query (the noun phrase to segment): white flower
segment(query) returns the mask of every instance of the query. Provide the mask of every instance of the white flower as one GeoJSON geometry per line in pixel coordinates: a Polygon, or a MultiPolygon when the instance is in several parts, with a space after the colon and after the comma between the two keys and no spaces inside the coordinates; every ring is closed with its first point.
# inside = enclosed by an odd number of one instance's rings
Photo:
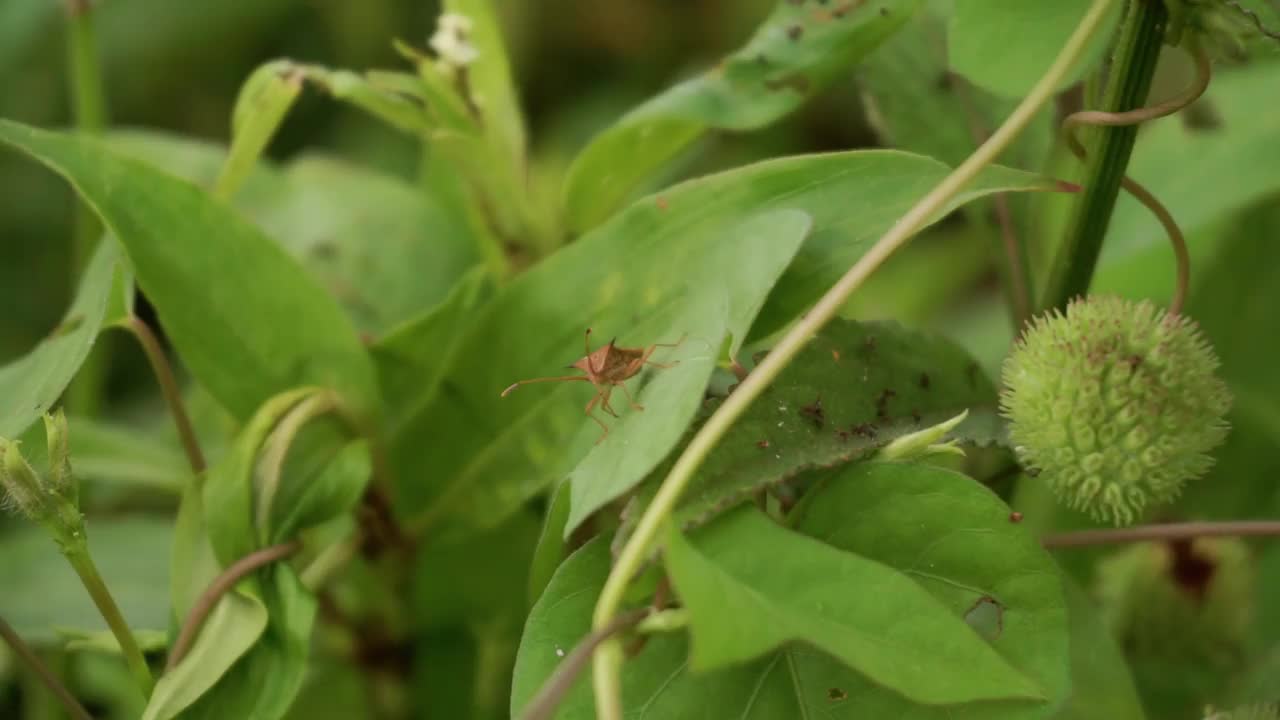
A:
{"type": "Polygon", "coordinates": [[[428,43],[439,57],[442,64],[454,68],[462,68],[474,62],[479,56],[478,50],[469,42],[473,23],[464,15],[453,13],[445,13],[439,17],[436,31],[428,43]]]}

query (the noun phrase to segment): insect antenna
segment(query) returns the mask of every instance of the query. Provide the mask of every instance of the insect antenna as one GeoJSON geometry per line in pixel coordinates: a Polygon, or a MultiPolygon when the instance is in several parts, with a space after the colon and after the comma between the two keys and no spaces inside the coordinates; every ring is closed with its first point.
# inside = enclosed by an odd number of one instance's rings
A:
{"type": "Polygon", "coordinates": [[[579,381],[589,381],[589,378],[579,375],[562,376],[537,378],[518,381],[510,385],[501,393],[501,397],[505,397],[520,385],[544,382],[579,381]]]}

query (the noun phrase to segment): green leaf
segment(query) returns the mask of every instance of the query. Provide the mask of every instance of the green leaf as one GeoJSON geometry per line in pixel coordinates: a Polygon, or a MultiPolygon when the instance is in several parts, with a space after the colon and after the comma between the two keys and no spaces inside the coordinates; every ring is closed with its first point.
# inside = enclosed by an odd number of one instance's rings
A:
{"type": "Polygon", "coordinates": [[[1177,506],[1190,517],[1231,519],[1272,516],[1280,512],[1280,490],[1274,480],[1280,465],[1275,449],[1280,439],[1280,378],[1270,360],[1280,348],[1274,333],[1262,330],[1274,326],[1274,308],[1280,300],[1280,250],[1274,241],[1280,231],[1280,209],[1272,202],[1242,216],[1222,236],[1215,258],[1195,270],[1199,279],[1188,304],[1188,315],[1196,320],[1223,363],[1219,372],[1233,393],[1233,406],[1228,418],[1232,428],[1225,444],[1214,452],[1217,462],[1206,477],[1188,483],[1177,506]]]}
{"type": "Polygon", "coordinates": [[[102,326],[119,265],[119,252],[114,242],[104,241],[99,244],[82,277],[73,302],[60,323],[43,341],[27,354],[0,368],[0,437],[15,439],[51,408],[61,395],[89,354],[102,326]]]}
{"type": "Polygon", "coordinates": [[[164,329],[193,374],[231,411],[243,419],[270,396],[289,388],[308,383],[337,390],[358,413],[376,415],[379,398],[371,362],[341,308],[292,260],[256,228],[191,185],[116,153],[93,139],[57,134],[0,120],[0,141],[20,148],[68,179],[127,250],[141,287],[154,304],[164,329]]]}
{"type": "Polygon", "coordinates": [[[462,278],[443,301],[418,317],[397,327],[373,346],[371,351],[382,390],[388,426],[393,434],[404,421],[419,413],[435,396],[453,355],[478,309],[495,292],[492,278],[483,267],[476,267],[462,278]]]}
{"type": "MultiPolygon", "coordinates": [[[[705,523],[711,516],[751,497],[754,491],[791,480],[807,470],[835,466],[855,460],[901,436],[929,427],[969,410],[971,416],[954,434],[958,438],[986,443],[991,441],[998,426],[996,388],[967,353],[943,337],[907,330],[891,323],[859,323],[836,319],[807,344],[706,459],[687,490],[673,518],[683,527],[705,523]]],[[[638,494],[642,504],[650,502],[675,459],[671,459],[651,475],[638,494]]],[[[724,401],[720,397],[704,403],[699,420],[705,420],[724,401]]],[[[686,433],[686,441],[700,427],[700,421],[686,433]]]]}
{"type": "Polygon", "coordinates": [[[198,637],[188,653],[178,665],[160,677],[142,716],[142,720],[169,720],[190,707],[213,688],[234,664],[249,651],[263,634],[269,622],[268,610],[258,596],[239,589],[224,594],[206,620],[198,637]]]}
{"type": "MultiPolygon", "coordinates": [[[[828,480],[825,486],[807,496],[788,519],[797,530],[841,549],[901,570],[942,603],[954,617],[975,621],[995,610],[994,632],[984,636],[991,648],[1038,686],[1051,709],[1061,702],[1067,691],[1068,624],[1061,582],[1052,560],[1023,526],[1012,521],[1009,508],[991,492],[963,474],[921,464],[871,463],[854,465],[828,480]]],[[[984,718],[1041,718],[1046,707],[1012,704],[989,708],[980,713],[954,708],[954,716],[984,718]]],[[[882,709],[883,716],[926,717],[932,716],[897,699],[894,705],[877,689],[859,690],[859,697],[879,697],[876,707],[895,707],[894,713],[882,709]]]]}
{"type": "Polygon", "coordinates": [[[524,511],[514,515],[498,527],[456,542],[433,543],[418,555],[413,574],[412,607],[419,609],[416,615],[418,626],[426,630],[438,630],[458,622],[474,627],[485,625],[506,625],[517,630],[527,611],[526,592],[531,558],[539,531],[539,522],[531,512],[524,511]]]}
{"type": "MultiPolygon", "coordinates": [[[[598,427],[582,418],[581,409],[592,395],[584,386],[525,388],[502,400],[497,395],[515,380],[562,373],[564,365],[580,356],[583,329],[593,326],[600,341],[616,336],[622,345],[633,347],[690,336],[678,353],[712,340],[694,336],[684,306],[718,287],[725,276],[724,269],[759,254],[736,245],[735,227],[747,214],[794,207],[810,214],[815,228],[766,304],[750,334],[763,335],[782,326],[823,293],[926,189],[946,175],[948,169],[932,160],[895,151],[873,151],[784,158],[689,182],[638,203],[525,273],[471,319],[472,328],[449,367],[437,399],[409,420],[393,439],[392,455],[407,507],[436,506],[424,519],[428,525],[448,518],[465,527],[497,523],[520,502],[569,472],[599,436],[598,427]]],[[[1002,189],[1054,189],[1053,181],[1002,168],[991,168],[956,204],[1002,189]]]]}
{"type": "Polygon", "coordinates": [[[182,452],[175,444],[159,440],[135,428],[107,421],[74,416],[69,419],[69,446],[76,476],[83,481],[98,482],[160,490],[170,493],[179,493],[191,481],[192,473],[182,452]]]}
{"type": "MultiPolygon", "coordinates": [[[[772,283],[800,244],[809,224],[802,212],[778,211],[752,215],[727,226],[717,222],[665,223],[660,210],[643,209],[556,254],[522,276],[472,318],[470,332],[457,349],[435,401],[412,419],[395,438],[392,454],[404,492],[413,492],[410,507],[430,503],[421,523],[440,533],[490,528],[586,456],[583,467],[608,468],[598,480],[615,493],[640,480],[672,446],[694,412],[726,334],[740,339],[772,283]],[[625,411],[608,438],[593,448],[602,430],[582,414],[591,392],[585,385],[530,387],[503,399],[499,393],[517,379],[562,373],[565,364],[582,354],[583,331],[594,326],[598,344],[615,335],[623,346],[636,347],[688,337],[679,347],[662,349],[654,360],[681,364],[652,372],[652,380],[632,394],[649,408],[625,411]],[[423,468],[431,466],[433,475],[423,479],[423,468]],[[494,352],[499,345],[515,351],[494,352]]],[[[615,407],[624,408],[625,396],[616,393],[615,407]]]]}
{"type": "MultiPolygon", "coordinates": [[[[950,66],[975,83],[1001,95],[1015,97],[1024,96],[1047,70],[1092,3],[1092,0],[1056,0],[1052,2],[1026,2],[1022,0],[963,0],[955,3],[948,35],[950,66]]],[[[1059,87],[1065,87],[1076,82],[1087,68],[1100,57],[1116,23],[1121,3],[1113,3],[1107,20],[1090,40],[1090,44],[1059,87]]]]}
{"type": "Polygon", "coordinates": [[[845,72],[906,22],[919,6],[919,0],[885,0],[878,3],[836,2],[828,8],[816,8],[787,0],[778,0],[774,11],[744,46],[710,70],[673,87],[629,113],[595,139],[577,157],[566,181],[565,203],[569,228],[578,233],[597,225],[628,200],[635,190],[699,137],[712,130],[746,131],[764,127],[795,110],[807,99],[845,72]]]}
{"type": "MultiPolygon", "coordinates": [[[[46,644],[57,639],[56,629],[63,628],[92,632],[105,631],[107,627],[81,583],[45,530],[32,522],[13,525],[0,536],[0,613],[25,639],[46,644]]],[[[89,518],[87,529],[91,552],[102,576],[130,625],[135,629],[164,631],[168,628],[167,575],[166,557],[173,532],[171,521],[135,515],[135,517],[89,518]]]]}
{"type": "Polygon", "coordinates": [[[1065,705],[1052,716],[1053,720],[1094,720],[1100,718],[1111,720],[1145,720],[1145,715],[1123,654],[1102,622],[1097,609],[1075,582],[1064,576],[1063,581],[1070,625],[1070,655],[1071,687],[1065,705]]]}
{"type": "Polygon", "coordinates": [[[512,165],[522,168],[525,154],[525,134],[524,121],[512,76],[494,0],[444,0],[445,11],[465,15],[472,22],[470,42],[478,50],[478,58],[467,67],[471,93],[481,111],[486,134],[512,165]]]}
{"type": "MultiPolygon", "coordinates": [[[[361,331],[380,335],[442,302],[460,277],[479,260],[472,231],[447,204],[398,179],[328,155],[306,152],[282,167],[260,161],[247,176],[234,204],[306,267],[340,303],[361,331]]],[[[211,185],[226,157],[226,149],[212,144],[150,132],[118,131],[110,136],[111,146],[201,185],[211,185]]]]}
{"type": "MultiPolygon", "coordinates": [[[[1043,699],[1043,690],[1000,657],[950,608],[903,573],[857,554],[842,551],[784,529],[755,508],[747,506],[728,514],[685,540],[677,531],[669,532],[664,554],[667,570],[685,608],[689,611],[692,642],[690,669],[696,673],[752,660],[791,641],[801,641],[827,652],[874,683],[919,703],[931,705],[966,703],[980,700],[1043,699]]],[[[825,505],[847,513],[857,507],[840,500],[825,505]]],[[[892,515],[900,523],[913,526],[917,513],[892,515]]],[[[864,525],[890,515],[880,507],[874,518],[863,518],[864,525]]]]}
{"type": "Polygon", "coordinates": [[[687,298],[680,319],[664,318],[674,326],[678,321],[681,335],[689,337],[688,346],[667,349],[657,362],[677,365],[660,370],[635,396],[645,411],[628,412],[613,425],[617,435],[596,444],[568,476],[572,491],[567,532],[579,526],[585,518],[638,484],[665,458],[699,408],[721,347],[730,341],[730,354],[735,356],[769,290],[811,227],[807,215],[792,211],[775,211],[742,223],[729,233],[737,245],[709,263],[713,267],[733,267],[733,273],[724,274],[705,291],[687,298]]]}
{"type": "MultiPolygon", "coordinates": [[[[1216,74],[1204,98],[1180,117],[1146,124],[1127,171],[1169,208],[1187,237],[1192,257],[1192,278],[1197,287],[1206,276],[1201,270],[1213,262],[1213,255],[1228,246],[1233,235],[1251,230],[1221,225],[1230,216],[1280,192],[1280,177],[1271,169],[1280,165],[1280,147],[1273,141],[1280,131],[1280,117],[1258,111],[1256,100],[1275,86],[1275,66],[1263,63],[1216,74]],[[1196,158],[1195,172],[1186,172],[1186,158],[1196,158]]],[[[1174,261],[1165,232],[1148,210],[1124,193],[1119,197],[1092,288],[1096,292],[1112,292],[1135,298],[1171,298],[1174,285],[1174,261]]]]}
{"type": "Polygon", "coordinates": [[[530,561],[528,599],[530,606],[541,596],[557,569],[566,557],[570,548],[569,544],[564,538],[566,525],[570,514],[571,488],[569,483],[561,483],[550,495],[549,504],[543,519],[543,525],[532,557],[530,561]]]}
{"type": "Polygon", "coordinates": [[[288,565],[269,569],[269,579],[263,582],[270,622],[254,646],[234,664],[214,686],[183,712],[183,720],[219,720],[230,717],[275,720],[285,715],[302,685],[307,665],[310,637],[316,613],[316,600],[303,587],[294,571],[288,565]]]}
{"type": "Polygon", "coordinates": [[[227,160],[218,178],[213,192],[216,197],[227,199],[233,196],[262,154],[301,92],[302,78],[287,61],[272,61],[257,68],[242,85],[232,114],[232,141],[227,160]]]}
{"type": "Polygon", "coordinates": [[[334,410],[323,390],[305,388],[281,394],[264,404],[245,427],[226,456],[207,472],[203,487],[205,518],[210,540],[220,563],[227,567],[240,558],[266,545],[285,541],[299,531],[343,514],[357,502],[371,470],[365,442],[353,442],[352,431],[342,419],[332,417],[334,410]]]}
{"type": "Polygon", "coordinates": [[[375,82],[371,76],[342,69],[336,70],[317,65],[294,65],[295,69],[303,74],[307,81],[313,82],[335,98],[353,105],[395,128],[412,135],[422,135],[435,124],[429,113],[418,102],[403,95],[396,90],[375,82]]]}
{"type": "MultiPolygon", "coordinates": [[[[953,3],[948,0],[931,0],[915,18],[864,60],[858,72],[859,83],[864,90],[868,118],[887,146],[918,153],[955,165],[964,161],[985,137],[974,133],[990,134],[1016,107],[1016,100],[994,96],[951,73],[948,64],[946,38],[946,18],[953,3]],[[949,122],[940,122],[938,118],[949,118],[949,122]]],[[[1041,112],[1032,126],[1021,133],[1013,146],[1000,156],[1011,165],[1022,167],[1038,167],[1054,138],[1050,125],[1050,112],[1041,112]]]]}

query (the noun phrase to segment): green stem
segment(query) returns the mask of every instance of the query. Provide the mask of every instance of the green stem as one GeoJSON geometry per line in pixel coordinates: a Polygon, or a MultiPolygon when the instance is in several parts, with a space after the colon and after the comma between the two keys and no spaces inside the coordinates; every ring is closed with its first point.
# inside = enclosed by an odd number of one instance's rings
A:
{"type": "MultiPolygon", "coordinates": [[[[106,128],[107,106],[93,21],[93,11],[90,0],[66,0],[68,65],[70,74],[70,93],[76,128],[83,133],[98,135],[106,128]]],[[[69,392],[68,401],[79,415],[95,416],[101,404],[107,369],[104,353],[100,352],[91,355],[82,366],[69,392]]],[[[77,278],[89,261],[101,232],[101,226],[95,214],[83,204],[79,204],[75,212],[71,254],[70,274],[73,288],[77,278]]]]}
{"type": "MultiPolygon", "coordinates": [[[[1092,129],[1081,192],[1065,238],[1059,248],[1048,280],[1042,308],[1063,308],[1072,298],[1085,294],[1088,290],[1136,138],[1137,125],[1092,129]]],[[[1164,26],[1167,15],[1164,3],[1152,0],[1129,0],[1108,70],[1101,112],[1126,112],[1142,107],[1146,100],[1163,43],[1164,26]]]]}
{"type": "Polygon", "coordinates": [[[59,679],[6,621],[0,616],[0,636],[13,652],[34,674],[40,681],[61,703],[69,716],[76,720],[92,720],[92,717],[59,679]]]}
{"type": "MultiPolygon", "coordinates": [[[[977,150],[905,214],[812,308],[734,391],[693,438],[670,471],[619,556],[600,594],[593,617],[593,628],[598,631],[610,626],[620,609],[627,586],[645,562],[680,497],[701,463],[735,422],[822,326],[838,313],[848,298],[883,262],[901,247],[988,165],[1016,138],[1050,99],[1102,21],[1112,0],[1095,0],[1045,75],[997,130],[977,150]]],[[[620,677],[623,649],[616,637],[603,642],[594,653],[593,676],[598,720],[622,720],[620,677]]]]}
{"type": "Polygon", "coordinates": [[[154,683],[149,667],[133,633],[93,562],[81,532],[79,542],[65,549],[64,554],[75,571],[119,644],[126,663],[143,693],[144,697],[150,696],[154,683]]]}

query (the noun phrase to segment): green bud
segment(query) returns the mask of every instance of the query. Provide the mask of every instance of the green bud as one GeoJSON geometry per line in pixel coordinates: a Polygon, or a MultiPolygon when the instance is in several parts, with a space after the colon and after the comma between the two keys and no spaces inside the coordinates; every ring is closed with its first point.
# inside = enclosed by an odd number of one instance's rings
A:
{"type": "Polygon", "coordinates": [[[1009,420],[1009,436],[1023,465],[1036,470],[1062,503],[1118,525],[1137,521],[1149,505],[1173,500],[1187,481],[1206,473],[1213,461],[1208,453],[1226,437],[1230,393],[1216,374],[1217,358],[1192,321],[1182,316],[1170,316],[1150,303],[1111,297],[1092,297],[1070,303],[1065,314],[1055,312],[1035,320],[1004,364],[1001,410],[1009,420]]]}
{"type": "Polygon", "coordinates": [[[939,442],[944,436],[958,425],[967,417],[968,411],[966,410],[958,415],[939,424],[896,438],[878,451],[876,458],[882,460],[894,460],[917,459],[934,455],[944,454],[964,456],[964,451],[953,441],[939,442]]]}
{"type": "Polygon", "coordinates": [[[55,414],[45,414],[44,419],[48,452],[49,472],[46,478],[51,488],[56,492],[75,501],[78,494],[77,487],[72,478],[70,459],[67,421],[63,411],[60,407],[55,414]]]}
{"type": "Polygon", "coordinates": [[[52,509],[37,474],[21,453],[18,442],[0,440],[0,452],[4,453],[0,467],[0,476],[9,504],[30,519],[42,522],[52,514],[52,509]]]}

